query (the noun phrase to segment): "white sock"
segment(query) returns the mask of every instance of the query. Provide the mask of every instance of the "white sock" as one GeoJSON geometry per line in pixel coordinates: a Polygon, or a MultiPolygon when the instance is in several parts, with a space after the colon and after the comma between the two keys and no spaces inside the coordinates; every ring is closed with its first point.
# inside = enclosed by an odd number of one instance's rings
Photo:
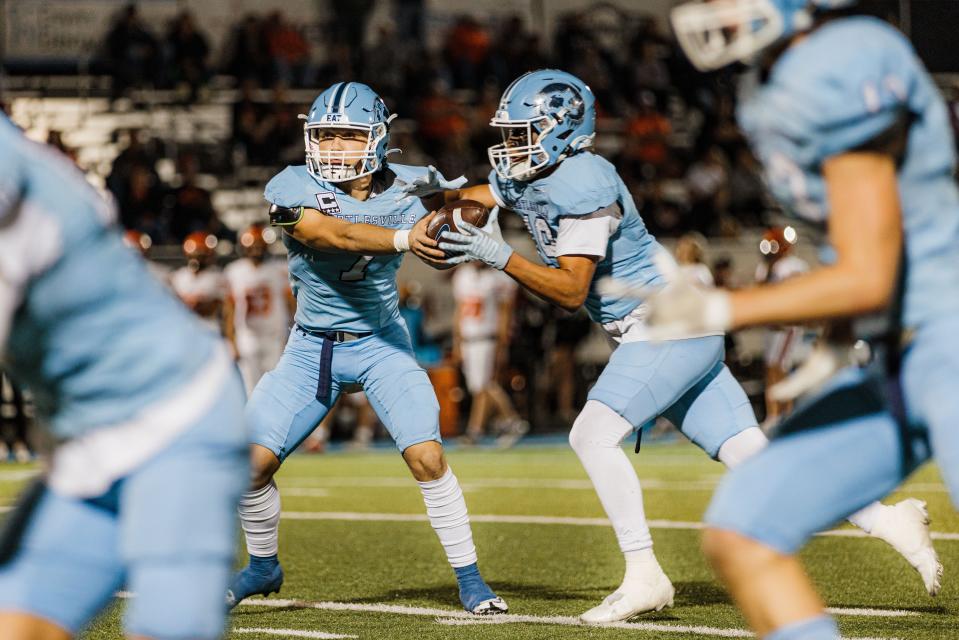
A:
{"type": "Polygon", "coordinates": [[[652,548],[652,540],[644,512],[641,486],[635,471],[621,446],[623,439],[633,431],[633,426],[621,416],[601,402],[590,400],[576,418],[569,436],[570,444],[582,463],[612,524],[621,549],[624,553],[652,548]]]}
{"type": "Polygon", "coordinates": [[[471,565],[477,562],[477,556],[473,540],[467,508],[463,494],[457,479],[449,467],[444,476],[434,481],[418,482],[421,489],[429,520],[446,552],[450,564],[454,569],[471,565]]]}
{"type": "Polygon", "coordinates": [[[721,446],[717,456],[720,462],[731,469],[762,451],[768,444],[768,439],[760,428],[758,426],[748,428],[726,440],[721,446]]]}
{"type": "Polygon", "coordinates": [[[849,522],[861,529],[867,534],[871,534],[874,527],[880,511],[887,507],[879,502],[873,502],[847,518],[849,522]]]}
{"type": "Polygon", "coordinates": [[[632,551],[624,553],[626,564],[626,568],[622,586],[627,587],[633,584],[644,585],[648,583],[651,575],[655,575],[663,572],[653,552],[652,548],[636,551],[632,551]]]}
{"type": "Polygon", "coordinates": [[[238,509],[242,526],[246,539],[248,553],[253,556],[268,557],[278,554],[278,532],[281,508],[280,497],[275,481],[271,480],[267,485],[260,489],[247,492],[241,498],[238,509]]]}

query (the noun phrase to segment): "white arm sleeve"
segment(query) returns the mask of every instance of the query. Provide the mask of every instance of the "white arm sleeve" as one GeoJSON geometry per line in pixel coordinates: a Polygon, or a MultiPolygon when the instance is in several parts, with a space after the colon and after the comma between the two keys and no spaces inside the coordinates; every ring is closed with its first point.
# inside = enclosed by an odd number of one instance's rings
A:
{"type": "Polygon", "coordinates": [[[581,255],[596,256],[601,259],[606,256],[609,239],[613,233],[617,230],[622,219],[622,213],[618,204],[614,203],[587,215],[574,217],[564,217],[560,219],[557,241],[557,255],[581,255]]]}

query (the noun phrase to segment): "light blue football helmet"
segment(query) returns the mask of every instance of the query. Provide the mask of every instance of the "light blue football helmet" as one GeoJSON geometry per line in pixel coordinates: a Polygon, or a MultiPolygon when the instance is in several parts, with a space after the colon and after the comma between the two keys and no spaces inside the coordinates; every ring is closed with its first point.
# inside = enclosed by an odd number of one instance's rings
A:
{"type": "Polygon", "coordinates": [[[671,21],[679,42],[691,62],[702,71],[717,69],[737,61],[745,61],[762,50],[796,33],[808,30],[813,24],[813,18],[818,13],[850,6],[858,0],[694,0],[675,7],[671,13],[671,21]]]}
{"type": "Polygon", "coordinates": [[[306,120],[304,134],[307,170],[313,175],[327,182],[343,182],[374,173],[384,166],[389,150],[389,124],[396,116],[390,114],[384,102],[376,92],[365,84],[352,82],[341,82],[333,85],[321,93],[312,104],[309,114],[301,117],[306,120]],[[366,149],[357,151],[333,150],[320,150],[319,143],[324,129],[350,129],[364,131],[367,135],[366,149]]]}
{"type": "Polygon", "coordinates": [[[542,170],[561,161],[566,157],[591,146],[595,133],[595,98],[589,87],[578,78],[564,71],[545,69],[527,73],[512,82],[503,94],[498,108],[490,123],[501,130],[504,142],[490,147],[488,152],[490,163],[501,178],[526,181],[542,170]]]}

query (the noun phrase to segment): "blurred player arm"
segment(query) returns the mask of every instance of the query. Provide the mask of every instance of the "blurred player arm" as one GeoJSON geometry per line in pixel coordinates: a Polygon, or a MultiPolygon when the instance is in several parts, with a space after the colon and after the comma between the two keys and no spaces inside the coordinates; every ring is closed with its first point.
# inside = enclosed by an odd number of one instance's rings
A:
{"type": "Polygon", "coordinates": [[[436,248],[436,242],[425,235],[430,216],[425,217],[417,222],[412,229],[399,230],[362,223],[352,223],[309,208],[288,209],[273,205],[270,212],[272,224],[283,227],[285,231],[298,241],[312,248],[323,251],[336,251],[369,255],[390,255],[412,250],[415,254],[439,260],[444,257],[443,252],[436,248]]]}
{"type": "Polygon", "coordinates": [[[574,312],[580,308],[586,299],[599,257],[584,255],[565,255],[558,258],[559,267],[549,267],[536,264],[514,252],[504,271],[518,283],[541,298],[570,312],[574,312]]]}
{"type": "Polygon", "coordinates": [[[900,262],[903,238],[895,159],[891,154],[866,150],[840,154],[825,160],[822,168],[829,196],[829,240],[837,255],[835,263],[771,286],[754,287],[729,293],[733,325],[737,327],[774,323],[792,323],[865,314],[887,307],[894,293],[900,262]]]}
{"type": "Polygon", "coordinates": [[[239,354],[236,341],[235,320],[235,303],[233,295],[227,292],[222,305],[221,322],[222,323],[221,330],[224,337],[230,347],[234,359],[239,359],[239,354]]]}

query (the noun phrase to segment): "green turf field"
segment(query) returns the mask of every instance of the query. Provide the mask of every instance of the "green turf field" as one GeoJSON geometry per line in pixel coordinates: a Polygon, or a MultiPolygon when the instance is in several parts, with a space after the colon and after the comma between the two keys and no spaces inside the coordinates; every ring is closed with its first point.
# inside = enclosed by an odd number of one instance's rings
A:
{"type": "MultiPolygon", "coordinates": [[[[633,460],[643,480],[647,515],[652,522],[658,558],[677,588],[676,607],[610,628],[575,626],[574,616],[594,605],[619,584],[623,563],[600,505],[573,453],[564,447],[523,447],[507,452],[481,450],[451,451],[448,457],[466,492],[482,569],[491,586],[510,603],[512,616],[481,619],[467,617],[459,608],[453,575],[425,516],[419,492],[398,455],[391,452],[292,457],[278,476],[285,511],[281,527],[281,558],[287,574],[281,595],[239,606],[232,617],[230,637],[267,640],[290,637],[383,639],[398,638],[432,639],[607,638],[704,640],[717,637],[748,637],[744,623],[710,573],[698,549],[698,523],[722,469],[689,444],[647,446],[633,460]]],[[[838,616],[846,637],[913,640],[959,638],[959,516],[953,512],[936,470],[927,466],[895,497],[916,496],[928,501],[934,530],[947,535],[936,541],[945,566],[944,590],[936,600],[926,597],[920,580],[897,554],[878,541],[856,537],[818,537],[803,554],[830,607],[853,609],[838,616]]],[[[110,612],[84,636],[91,639],[120,638],[117,612],[110,612]]],[[[8,502],[20,481],[10,475],[17,467],[8,465],[0,474],[0,498],[8,502]]]]}

